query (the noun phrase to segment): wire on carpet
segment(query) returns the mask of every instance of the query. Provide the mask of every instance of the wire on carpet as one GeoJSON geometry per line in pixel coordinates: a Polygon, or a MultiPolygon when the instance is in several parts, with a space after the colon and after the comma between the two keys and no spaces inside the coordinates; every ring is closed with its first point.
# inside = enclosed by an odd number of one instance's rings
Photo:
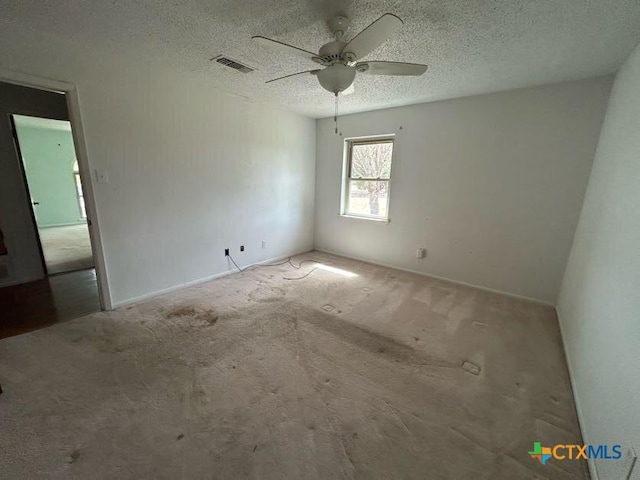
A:
{"type": "Polygon", "coordinates": [[[253,268],[266,267],[280,266],[289,263],[291,263],[291,257],[290,257],[282,262],[273,264],[254,264],[247,266],[243,268],[239,267],[237,263],[236,263],[231,255],[227,255],[233,264],[238,270],[239,272],[243,272],[253,268]]]}
{"type": "Polygon", "coordinates": [[[317,270],[317,267],[315,267],[312,269],[304,275],[300,277],[292,277],[294,278],[287,277],[283,277],[283,279],[288,280],[299,280],[303,279],[307,277],[312,273],[317,270]]]}
{"type": "MultiPolygon", "coordinates": [[[[228,257],[239,272],[243,272],[253,268],[270,267],[279,266],[283,265],[288,264],[292,267],[297,270],[301,269],[304,263],[318,263],[314,260],[308,259],[301,260],[298,265],[294,264],[291,257],[281,262],[273,264],[254,264],[243,268],[239,267],[231,255],[229,253],[228,257]]],[[[283,277],[283,279],[288,280],[300,280],[305,278],[315,271],[318,267],[314,267],[314,268],[301,277],[290,278],[288,277],[283,277]]]]}

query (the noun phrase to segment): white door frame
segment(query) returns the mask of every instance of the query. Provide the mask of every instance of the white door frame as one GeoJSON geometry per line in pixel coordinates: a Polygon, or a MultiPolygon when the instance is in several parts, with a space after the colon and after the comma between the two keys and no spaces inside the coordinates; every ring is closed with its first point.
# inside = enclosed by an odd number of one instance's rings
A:
{"type": "Polygon", "coordinates": [[[87,211],[89,232],[95,265],[99,294],[103,310],[113,310],[113,305],[110,292],[110,288],[103,247],[99,218],[93,187],[90,162],[87,153],[85,136],[81,116],[80,98],[77,86],[71,83],[31,75],[0,68],[0,81],[48,91],[64,92],[66,100],[70,123],[71,123],[74,143],[87,211]]]}

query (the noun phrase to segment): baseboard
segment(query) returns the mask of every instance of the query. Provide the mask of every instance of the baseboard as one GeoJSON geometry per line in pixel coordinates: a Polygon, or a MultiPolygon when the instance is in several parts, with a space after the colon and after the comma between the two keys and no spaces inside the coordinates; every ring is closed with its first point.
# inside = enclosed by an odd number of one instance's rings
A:
{"type": "Polygon", "coordinates": [[[452,279],[423,272],[374,261],[364,258],[344,254],[319,248],[315,248],[316,251],[336,256],[371,264],[403,271],[419,275],[444,281],[455,284],[502,295],[517,299],[555,308],[555,304],[548,302],[533,298],[502,291],[479,285],[452,279]]]}
{"type": "MultiPolygon", "coordinates": [[[[579,425],[582,437],[583,444],[590,444],[584,422],[584,418],[582,410],[574,381],[574,375],[565,339],[560,313],[557,307],[555,309],[560,331],[561,340],[567,367],[577,415],[579,425]]],[[[592,480],[599,480],[596,466],[593,459],[588,459],[587,462],[590,474],[592,480]]]]}
{"type": "MultiPolygon", "coordinates": [[[[234,268],[202,278],[187,282],[139,296],[113,303],[113,310],[119,308],[137,303],[165,294],[173,292],[201,284],[236,273],[240,273],[234,268]]],[[[299,255],[301,255],[313,251],[308,249],[306,250],[271,258],[251,264],[252,265],[261,265],[276,262],[299,255]]]]}
{"type": "Polygon", "coordinates": [[[65,223],[58,224],[40,225],[38,227],[39,229],[43,229],[61,227],[70,226],[83,225],[87,225],[87,221],[77,221],[79,222],[65,223]]]}

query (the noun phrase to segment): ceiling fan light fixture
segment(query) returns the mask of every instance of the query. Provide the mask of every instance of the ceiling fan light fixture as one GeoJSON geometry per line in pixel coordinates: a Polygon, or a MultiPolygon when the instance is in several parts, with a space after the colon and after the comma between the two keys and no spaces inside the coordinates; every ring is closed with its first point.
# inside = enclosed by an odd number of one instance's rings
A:
{"type": "Polygon", "coordinates": [[[318,72],[317,77],[319,82],[324,89],[335,94],[342,92],[351,86],[355,78],[356,72],[355,67],[339,64],[335,64],[318,72]]]}
{"type": "Polygon", "coordinates": [[[392,35],[400,29],[403,23],[399,17],[390,13],[386,13],[369,25],[348,41],[343,40],[344,34],[349,27],[350,21],[346,15],[340,14],[329,20],[329,27],[336,39],[321,46],[317,54],[279,41],[260,36],[251,37],[255,42],[267,46],[280,52],[301,57],[325,67],[324,69],[309,70],[288,75],[266,81],[269,83],[310,73],[317,76],[319,82],[323,88],[336,96],[336,102],[339,93],[351,92],[350,86],[353,84],[356,73],[370,75],[401,76],[421,76],[427,69],[427,65],[390,61],[376,61],[368,60],[360,62],[357,61],[375,50],[381,45],[392,35]]]}

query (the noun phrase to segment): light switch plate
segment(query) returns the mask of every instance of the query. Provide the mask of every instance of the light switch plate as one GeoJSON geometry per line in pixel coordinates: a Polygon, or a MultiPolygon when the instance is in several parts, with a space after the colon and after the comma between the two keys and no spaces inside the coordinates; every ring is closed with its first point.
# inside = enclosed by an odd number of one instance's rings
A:
{"type": "Polygon", "coordinates": [[[102,184],[107,184],[109,180],[108,178],[108,174],[107,170],[96,169],[96,175],[97,183],[102,184]]]}

